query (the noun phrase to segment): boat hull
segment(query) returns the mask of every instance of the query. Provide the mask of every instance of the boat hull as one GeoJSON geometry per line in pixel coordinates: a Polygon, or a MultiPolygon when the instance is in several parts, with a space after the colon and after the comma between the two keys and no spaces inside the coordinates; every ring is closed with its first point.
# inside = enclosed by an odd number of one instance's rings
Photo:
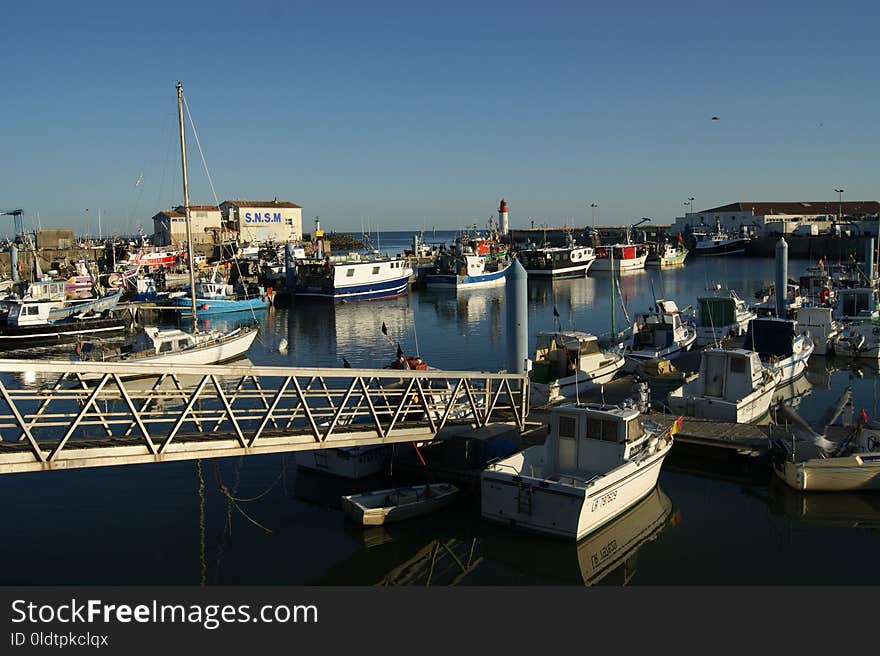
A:
{"type": "Polygon", "coordinates": [[[775,389],[775,383],[771,382],[761,389],[736,402],[728,401],[720,398],[689,395],[685,392],[679,395],[674,392],[667,398],[667,404],[672,412],[700,419],[744,424],[757,421],[764,417],[769,411],[775,389]]]}
{"type": "MultiPolygon", "coordinates": [[[[647,254],[633,258],[620,260],[615,259],[613,266],[614,271],[627,271],[644,269],[647,259],[647,254]]],[[[611,271],[611,263],[610,258],[597,258],[591,267],[592,271],[611,271]]]]}
{"type": "Polygon", "coordinates": [[[485,470],[481,477],[482,518],[526,531],[572,540],[579,540],[616,518],[649,494],[656,486],[661,466],[672,445],[672,440],[664,440],[654,454],[639,462],[629,461],[597,479],[587,487],[562,486],[549,481],[538,481],[495,470],[485,470]],[[527,496],[529,503],[522,503],[527,496]]]}
{"type": "Polygon", "coordinates": [[[372,284],[356,285],[348,287],[330,287],[296,286],[295,295],[298,300],[337,303],[386,299],[401,296],[408,291],[409,275],[401,278],[393,279],[372,284]]]}
{"type": "MultiPolygon", "coordinates": [[[[255,297],[248,299],[214,299],[196,298],[196,311],[199,316],[203,316],[237,312],[246,311],[257,311],[267,309],[269,304],[268,298],[262,297],[255,297]]],[[[181,317],[192,317],[192,304],[191,299],[184,297],[177,297],[174,304],[180,308],[181,317]]]]}
{"type": "Polygon", "coordinates": [[[774,469],[777,475],[791,487],[800,491],[835,491],[880,490],[880,452],[872,452],[843,457],[820,459],[813,459],[794,463],[787,461],[775,464],[774,469]]]}
{"type": "Polygon", "coordinates": [[[28,326],[3,326],[0,330],[0,350],[39,347],[49,347],[59,344],[75,342],[83,336],[94,337],[110,337],[123,334],[127,324],[125,319],[120,318],[77,320],[28,326]]]}
{"type": "Polygon", "coordinates": [[[506,273],[510,266],[509,262],[504,268],[497,271],[473,276],[463,276],[452,274],[429,274],[425,276],[425,283],[428,288],[440,288],[461,290],[495,286],[505,284],[506,280],[506,273]]]}
{"type": "Polygon", "coordinates": [[[443,483],[405,488],[389,489],[342,497],[342,508],[347,517],[360,524],[368,526],[380,525],[421,516],[448,506],[454,502],[458,494],[458,487],[443,483]]]}
{"type": "Polygon", "coordinates": [[[600,385],[611,381],[617,373],[625,364],[625,358],[621,357],[609,365],[590,372],[579,372],[577,376],[569,376],[547,383],[530,382],[530,399],[531,405],[536,407],[564,399],[576,398],[579,393],[588,391],[600,385]]]}
{"type": "Polygon", "coordinates": [[[701,246],[701,242],[698,242],[692,252],[697,256],[720,255],[731,255],[744,254],[748,240],[742,239],[732,239],[726,241],[714,244],[710,246],[701,246]]]}

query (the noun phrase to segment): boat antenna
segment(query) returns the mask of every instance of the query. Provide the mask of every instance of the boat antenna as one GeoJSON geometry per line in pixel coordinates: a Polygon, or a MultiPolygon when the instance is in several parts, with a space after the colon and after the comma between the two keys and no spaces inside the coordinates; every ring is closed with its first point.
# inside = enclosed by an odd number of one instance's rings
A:
{"type": "Polygon", "coordinates": [[[182,84],[178,81],[176,85],[178,102],[178,111],[180,138],[184,205],[187,245],[187,255],[190,283],[190,291],[193,321],[193,334],[198,332],[194,267],[193,260],[193,253],[192,234],[190,217],[186,154],[185,130],[183,108],[183,91],[182,84]]]}

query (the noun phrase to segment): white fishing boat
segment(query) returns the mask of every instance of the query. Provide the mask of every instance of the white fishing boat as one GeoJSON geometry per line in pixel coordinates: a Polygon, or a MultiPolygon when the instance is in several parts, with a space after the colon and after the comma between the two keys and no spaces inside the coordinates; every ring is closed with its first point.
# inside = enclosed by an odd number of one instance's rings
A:
{"type": "Polygon", "coordinates": [[[412,518],[430,513],[452,504],[458,496],[459,489],[454,485],[446,483],[429,484],[385,489],[342,497],[342,508],[346,515],[357,523],[365,525],[380,525],[412,518]]]}
{"type": "Polygon", "coordinates": [[[745,334],[749,320],[757,317],[756,313],[748,307],[747,303],[739,297],[735,291],[731,289],[726,296],[711,296],[698,298],[698,305],[695,315],[695,325],[697,333],[696,346],[703,346],[717,343],[724,338],[737,337],[745,334]]]}
{"type": "Polygon", "coordinates": [[[526,271],[530,275],[553,278],[580,277],[585,275],[596,258],[593,248],[577,244],[572,235],[568,232],[565,246],[551,246],[545,243],[542,247],[532,246],[518,251],[516,255],[526,271]]]}
{"type": "Polygon", "coordinates": [[[632,407],[591,404],[565,404],[551,410],[550,432],[543,445],[537,445],[489,465],[481,474],[481,512],[483,518],[523,530],[565,538],[579,540],[621,514],[647,495],[656,485],[661,466],[672,445],[674,434],[681,425],[680,417],[668,430],[652,422],[642,422],[638,411],[632,407]]]}
{"type": "Polygon", "coordinates": [[[815,348],[808,332],[800,332],[794,320],[770,317],[756,318],[749,322],[743,344],[745,348],[759,353],[762,363],[772,370],[778,370],[781,374],[776,386],[787,385],[803,375],[809,359],[815,348]]]}
{"type": "Polygon", "coordinates": [[[469,254],[458,256],[442,252],[438,257],[435,266],[434,273],[428,273],[425,277],[425,283],[428,288],[441,288],[461,290],[496,286],[505,284],[507,271],[514,261],[506,257],[499,258],[488,254],[469,254]]]}
{"type": "Polygon", "coordinates": [[[533,368],[531,373],[530,400],[533,406],[544,405],[565,398],[576,398],[578,394],[610,381],[625,363],[625,358],[621,353],[601,350],[597,337],[589,333],[577,331],[559,331],[555,332],[539,332],[536,337],[536,348],[533,368]]]}
{"type": "Polygon", "coordinates": [[[700,238],[696,242],[693,252],[695,256],[716,255],[730,255],[743,254],[751,238],[747,226],[741,226],[739,234],[730,234],[721,228],[720,221],[716,220],[715,231],[700,238]]]}
{"type": "Polygon", "coordinates": [[[648,246],[644,244],[616,244],[612,245],[596,246],[595,251],[596,259],[592,266],[592,271],[616,271],[623,272],[644,269],[648,256],[648,246]]]}
{"type": "Polygon", "coordinates": [[[764,367],[757,352],[740,349],[709,348],[702,352],[699,377],[673,391],[668,396],[667,405],[675,413],[702,419],[738,423],[748,423],[759,420],[769,411],[781,372],[764,367]]]}
{"type": "Polygon", "coordinates": [[[630,342],[625,348],[625,355],[635,360],[647,360],[663,358],[672,359],[689,350],[695,343],[697,336],[696,328],[688,323],[673,300],[658,299],[648,312],[637,315],[633,324],[630,342]]]}

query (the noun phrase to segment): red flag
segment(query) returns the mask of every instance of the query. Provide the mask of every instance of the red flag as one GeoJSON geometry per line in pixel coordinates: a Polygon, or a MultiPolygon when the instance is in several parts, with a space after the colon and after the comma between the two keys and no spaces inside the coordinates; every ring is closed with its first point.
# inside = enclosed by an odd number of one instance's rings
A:
{"type": "Polygon", "coordinates": [[[860,415],[860,419],[863,424],[867,425],[868,423],[868,416],[864,407],[861,411],[860,415]]]}

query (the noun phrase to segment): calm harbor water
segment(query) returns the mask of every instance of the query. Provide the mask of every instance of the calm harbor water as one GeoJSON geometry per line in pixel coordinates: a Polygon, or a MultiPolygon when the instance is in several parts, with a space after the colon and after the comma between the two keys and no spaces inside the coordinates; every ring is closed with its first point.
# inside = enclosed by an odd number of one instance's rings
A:
{"type": "MultiPolygon", "coordinates": [[[[351,483],[297,470],[293,455],[0,476],[0,529],[7,545],[7,565],[0,573],[0,584],[325,584],[426,583],[439,584],[880,584],[880,572],[863,564],[880,547],[880,494],[799,495],[770,479],[742,480],[690,473],[664,466],[658,492],[600,534],[575,545],[526,535],[480,521],[478,499],[471,498],[444,512],[402,524],[363,530],[342,518],[338,496],[384,484],[387,479],[351,483]],[[221,480],[240,501],[235,508],[217,489],[221,480]]],[[[390,337],[408,352],[418,351],[433,366],[448,369],[496,370],[506,368],[504,287],[463,293],[418,290],[391,301],[269,310],[260,316],[263,331],[248,358],[256,364],[323,365],[340,366],[343,355],[355,366],[383,366],[395,353],[379,329],[385,321],[390,337]],[[285,354],[277,348],[283,338],[289,343],[285,354]]],[[[621,290],[630,316],[649,307],[653,292],[687,306],[716,282],[735,289],[747,300],[774,278],[772,260],[706,258],[671,271],[643,271],[621,277],[621,290]]],[[[609,331],[611,294],[608,274],[595,273],[584,279],[529,283],[530,349],[536,331],[552,328],[554,305],[564,326],[600,333],[609,331]]],[[[818,416],[852,382],[855,407],[874,417],[880,410],[877,367],[813,357],[798,412],[808,420],[818,416]]],[[[411,243],[410,235],[381,236],[382,250],[399,251],[411,243]]],[[[790,261],[789,276],[796,277],[810,262],[790,261]]],[[[249,317],[211,321],[225,326],[249,317]]]]}

